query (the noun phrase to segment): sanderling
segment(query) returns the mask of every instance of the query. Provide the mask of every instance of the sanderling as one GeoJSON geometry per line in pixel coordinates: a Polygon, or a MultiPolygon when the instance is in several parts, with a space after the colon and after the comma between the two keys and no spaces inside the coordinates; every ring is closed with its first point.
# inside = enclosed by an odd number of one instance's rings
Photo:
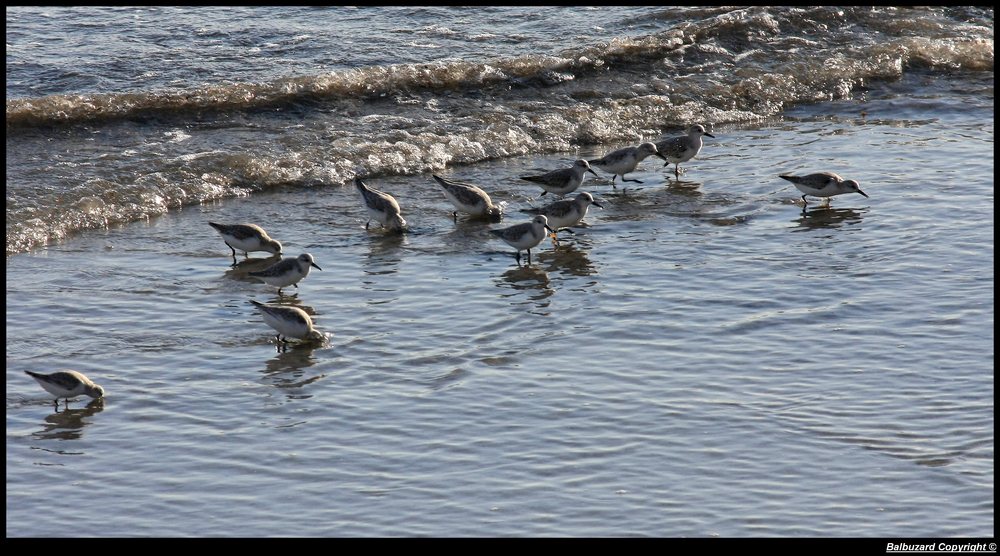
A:
{"type": "Polygon", "coordinates": [[[490,233],[498,237],[516,249],[516,260],[520,264],[520,250],[527,249],[527,261],[530,265],[530,249],[540,244],[546,236],[545,231],[546,229],[554,235],[555,231],[548,226],[546,216],[542,215],[537,215],[531,222],[514,225],[509,227],[497,230],[490,230],[490,233]]]}
{"type": "Polygon", "coordinates": [[[278,332],[276,339],[283,343],[287,343],[289,337],[309,341],[322,341],[325,337],[321,332],[314,328],[312,320],[306,312],[298,307],[266,304],[254,300],[250,300],[261,312],[265,323],[278,332]],[[283,340],[281,335],[286,336],[283,340]]]}
{"type": "Polygon", "coordinates": [[[35,379],[44,389],[55,397],[55,403],[57,407],[59,398],[66,398],[67,405],[70,398],[85,394],[93,398],[102,398],[105,394],[104,389],[92,381],[82,373],[72,370],[67,370],[46,374],[29,371],[23,371],[35,379]]]}
{"type": "Polygon", "coordinates": [[[689,127],[686,136],[675,137],[655,142],[661,156],[666,160],[665,167],[671,163],[675,163],[675,177],[679,178],[679,163],[689,161],[699,153],[703,145],[702,136],[715,137],[699,124],[689,127]]]}
{"type": "Polygon", "coordinates": [[[280,254],[282,250],[281,243],[269,237],[267,233],[259,226],[252,224],[221,224],[209,222],[208,224],[217,230],[222,236],[226,244],[231,247],[234,263],[236,259],[236,249],[243,250],[246,257],[251,252],[264,251],[273,254],[280,254]]]}
{"type": "Polygon", "coordinates": [[[258,278],[270,285],[277,286],[279,296],[283,287],[293,285],[298,288],[297,283],[306,277],[312,267],[322,270],[315,262],[311,254],[305,253],[295,257],[286,257],[264,270],[248,272],[247,275],[258,278]]]}
{"type": "Polygon", "coordinates": [[[406,222],[401,215],[400,207],[397,202],[391,195],[370,188],[359,178],[355,178],[355,185],[361,193],[370,217],[365,227],[367,230],[372,219],[377,220],[383,228],[397,232],[403,232],[406,226],[406,222]]]}
{"type": "Polygon", "coordinates": [[[656,145],[650,142],[645,142],[640,145],[622,148],[607,154],[601,158],[588,161],[591,165],[606,172],[614,174],[611,182],[614,188],[614,178],[620,175],[622,182],[629,181],[642,183],[641,179],[625,179],[625,174],[633,171],[642,160],[651,155],[659,155],[656,145]]]}
{"type": "Polygon", "coordinates": [[[860,184],[854,180],[845,180],[836,173],[828,172],[821,172],[801,176],[782,174],[778,176],[790,182],[803,193],[802,198],[805,208],[807,195],[818,197],[828,198],[837,195],[856,192],[868,198],[867,194],[860,190],[860,184]]]}
{"type": "Polygon", "coordinates": [[[590,204],[603,208],[589,192],[580,192],[575,198],[556,201],[540,208],[525,209],[525,212],[544,215],[550,228],[557,231],[564,228],[568,228],[578,223],[586,216],[590,204]]]}
{"type": "Polygon", "coordinates": [[[550,193],[562,195],[567,194],[575,190],[583,183],[585,176],[585,172],[589,172],[597,177],[598,175],[592,170],[588,161],[581,159],[574,162],[571,168],[556,170],[541,175],[529,176],[524,176],[519,179],[533,182],[541,186],[544,190],[541,196],[550,193]]]}
{"type": "Polygon", "coordinates": [[[441,185],[447,198],[457,210],[453,212],[453,217],[457,222],[457,211],[461,211],[476,217],[483,217],[493,220],[500,220],[502,216],[502,209],[498,206],[493,204],[488,194],[480,188],[474,185],[447,180],[436,175],[431,176],[441,185]]]}

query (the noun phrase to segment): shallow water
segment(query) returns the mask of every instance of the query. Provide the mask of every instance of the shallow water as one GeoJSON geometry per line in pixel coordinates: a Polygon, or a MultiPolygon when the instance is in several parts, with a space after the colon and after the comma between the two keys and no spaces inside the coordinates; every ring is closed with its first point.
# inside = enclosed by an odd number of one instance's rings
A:
{"type": "Polygon", "coordinates": [[[988,80],[992,100],[993,12],[991,8],[805,7],[498,7],[493,9],[377,7],[363,9],[259,6],[239,8],[135,8],[12,7],[7,9],[7,255],[21,253],[91,230],[148,219],[179,208],[289,186],[309,188],[349,185],[358,173],[372,177],[415,176],[478,163],[634,143],[685,129],[691,124],[758,126],[796,106],[864,98],[870,88],[902,80],[910,86],[923,74],[988,80]]]}
{"type": "Polygon", "coordinates": [[[9,537],[94,536],[754,536],[993,536],[993,10],[973,7],[520,7],[255,8],[7,7],[7,533],[9,537]],[[679,131],[697,121],[715,134],[678,182],[651,157],[631,176],[645,182],[616,189],[590,176],[584,185],[602,204],[556,247],[546,240],[523,265],[488,230],[531,219],[520,210],[552,199],[519,178],[679,131]],[[261,254],[233,268],[229,250],[207,222],[258,222],[285,245],[285,256],[311,252],[321,267],[285,295],[246,276],[261,254]],[[327,342],[279,349],[249,299],[298,305],[313,315],[327,342]],[[479,184],[506,208],[503,224],[456,220],[432,173],[479,184]],[[24,370],[81,369],[109,392],[101,403],[81,398],[58,410],[24,370]],[[412,230],[402,237],[364,229],[367,216],[351,183],[356,174],[398,198],[412,230]],[[777,174],[825,170],[858,180],[870,198],[848,194],[803,210],[798,192],[777,174]]]}
{"type": "MultiPolygon", "coordinates": [[[[278,187],[246,197],[184,207],[147,220],[83,234],[7,259],[7,535],[60,536],[69,522],[85,536],[993,536],[993,147],[992,80],[912,76],[903,82],[872,88],[864,99],[801,106],[758,125],[718,125],[678,184],[650,158],[632,176],[645,182],[616,190],[591,176],[582,189],[594,192],[606,209],[591,208],[584,226],[532,251],[533,264],[516,264],[512,250],[486,232],[497,225],[452,219],[450,207],[428,173],[371,178],[371,186],[396,195],[413,230],[402,237],[367,230],[358,195],[351,187],[278,187]],[[208,221],[261,223],[293,255],[309,251],[320,266],[280,301],[305,308],[329,337],[326,345],[280,350],[248,300],[277,301],[276,289],[242,277],[208,221]],[[79,400],[58,412],[22,370],[65,367],[83,370],[109,392],[104,403],[79,400]],[[795,191],[777,173],[832,170],[859,181],[871,198],[845,194],[823,209],[814,198],[804,213],[795,191]]],[[[504,225],[530,219],[518,210],[549,199],[520,177],[619,147],[606,144],[554,155],[525,156],[447,168],[442,175],[478,184],[507,205],[504,225]]]]}

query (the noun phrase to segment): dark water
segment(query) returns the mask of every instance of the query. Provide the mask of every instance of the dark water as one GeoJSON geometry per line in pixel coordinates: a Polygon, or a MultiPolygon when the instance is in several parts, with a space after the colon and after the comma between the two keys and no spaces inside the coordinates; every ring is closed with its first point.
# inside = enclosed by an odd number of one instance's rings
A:
{"type": "Polygon", "coordinates": [[[150,536],[993,536],[993,11],[968,8],[391,8],[7,8],[7,536],[150,536]],[[532,265],[516,265],[510,248],[487,233],[498,225],[453,218],[431,172],[478,184],[506,206],[503,226],[526,220],[540,190],[516,178],[678,131],[695,120],[715,134],[678,182],[648,158],[632,176],[645,182],[622,191],[592,177],[584,184],[606,207],[589,211],[585,226],[534,249],[532,265]],[[208,221],[260,223],[285,245],[286,254],[312,253],[319,265],[284,302],[308,310],[328,341],[276,351],[272,334],[247,301],[278,301],[276,290],[245,277],[208,221]],[[358,171],[398,199],[412,228],[404,237],[363,230],[367,217],[350,182],[358,171]],[[23,370],[81,369],[109,392],[103,403],[80,399],[58,412],[23,370]],[[870,198],[847,194],[803,211],[797,192],[776,174],[824,170],[857,179],[870,198]]]}

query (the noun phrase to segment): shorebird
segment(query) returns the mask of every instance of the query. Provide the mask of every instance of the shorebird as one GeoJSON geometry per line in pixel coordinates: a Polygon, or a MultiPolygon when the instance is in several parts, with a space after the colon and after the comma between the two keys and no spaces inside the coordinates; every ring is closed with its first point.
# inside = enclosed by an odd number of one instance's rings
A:
{"type": "Polygon", "coordinates": [[[58,409],[59,398],[65,398],[68,406],[69,398],[85,394],[93,398],[102,398],[105,394],[104,389],[92,381],[82,373],[72,370],[66,370],[47,374],[30,371],[23,371],[36,380],[44,389],[55,397],[54,402],[58,409]]]}
{"type": "Polygon", "coordinates": [[[679,163],[688,161],[692,159],[699,153],[702,148],[703,144],[702,136],[707,136],[715,139],[715,136],[707,132],[702,125],[693,125],[687,130],[687,135],[683,136],[670,138],[657,142],[656,145],[662,157],[666,160],[665,167],[669,165],[671,162],[675,163],[675,177],[679,179],[679,163]]]}
{"type": "Polygon", "coordinates": [[[820,172],[801,176],[782,174],[778,176],[792,183],[797,189],[803,193],[802,198],[805,208],[807,195],[816,197],[827,198],[843,194],[856,192],[867,198],[870,197],[860,189],[860,184],[854,180],[845,180],[836,173],[828,172],[820,172]]]}
{"type": "Polygon", "coordinates": [[[516,249],[516,260],[520,264],[520,250],[527,249],[527,263],[530,264],[530,249],[540,244],[546,236],[545,231],[546,229],[554,235],[555,231],[547,225],[547,218],[543,215],[538,215],[530,222],[518,224],[505,228],[497,230],[490,230],[490,233],[498,237],[516,249]]]}
{"type": "Polygon", "coordinates": [[[606,172],[614,174],[612,180],[613,188],[615,177],[621,176],[621,182],[630,181],[642,184],[641,180],[625,178],[625,174],[633,171],[642,160],[651,155],[656,155],[660,156],[656,145],[650,142],[645,142],[640,145],[622,148],[607,154],[601,158],[588,161],[591,165],[606,172]]]}
{"type": "Polygon", "coordinates": [[[590,204],[604,208],[589,192],[579,192],[574,199],[565,199],[556,201],[539,208],[524,209],[525,212],[544,215],[547,219],[547,223],[551,229],[558,231],[565,228],[572,233],[568,228],[580,222],[586,215],[590,204]]]}
{"type": "Polygon", "coordinates": [[[320,341],[324,340],[324,335],[313,327],[313,323],[308,313],[297,307],[261,303],[254,300],[249,300],[261,311],[264,322],[278,332],[276,339],[283,343],[288,343],[287,337],[291,337],[302,340],[313,341],[320,341]],[[281,339],[283,334],[285,338],[281,339]]]}
{"type": "Polygon", "coordinates": [[[247,272],[247,275],[258,278],[270,285],[277,286],[279,295],[284,287],[291,285],[298,288],[297,283],[308,275],[311,267],[323,270],[314,261],[313,256],[307,252],[296,257],[288,257],[281,260],[264,270],[247,272]]]}
{"type": "Polygon", "coordinates": [[[483,217],[493,220],[500,220],[502,216],[502,209],[498,206],[493,204],[491,199],[487,193],[475,185],[448,180],[435,175],[431,176],[440,184],[447,198],[457,210],[453,212],[453,217],[457,222],[457,212],[461,211],[475,217],[483,217]]]}
{"type": "Polygon", "coordinates": [[[588,161],[581,159],[574,162],[573,167],[551,171],[542,175],[524,176],[519,179],[533,182],[541,186],[544,190],[540,197],[550,192],[554,194],[565,195],[575,190],[583,183],[585,176],[585,172],[589,172],[597,177],[598,175],[592,169],[588,161]]]}
{"type": "Polygon", "coordinates": [[[355,184],[361,195],[370,216],[365,228],[368,229],[372,219],[378,221],[382,227],[390,231],[401,232],[405,230],[406,222],[401,215],[400,207],[397,202],[391,195],[370,188],[359,178],[355,178],[355,184]]]}
{"type": "Polygon", "coordinates": [[[250,252],[264,251],[273,254],[280,254],[282,250],[281,243],[271,238],[261,227],[254,224],[220,224],[212,222],[207,223],[217,230],[231,249],[234,262],[236,262],[236,249],[243,250],[246,258],[250,252]]]}

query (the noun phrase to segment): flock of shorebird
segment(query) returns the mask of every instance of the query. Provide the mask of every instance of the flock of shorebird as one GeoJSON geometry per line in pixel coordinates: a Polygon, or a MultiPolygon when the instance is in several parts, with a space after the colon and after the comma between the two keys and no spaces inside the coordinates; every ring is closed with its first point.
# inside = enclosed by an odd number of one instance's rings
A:
{"type": "MultiPolygon", "coordinates": [[[[643,183],[636,179],[626,179],[626,174],[633,172],[642,160],[655,155],[666,161],[664,167],[675,164],[674,173],[679,180],[680,163],[691,161],[703,147],[703,136],[714,138],[702,125],[692,125],[685,135],[618,149],[594,160],[576,160],[571,167],[520,178],[542,187],[542,197],[548,193],[562,196],[576,191],[584,181],[587,171],[598,177],[594,167],[612,175],[611,184],[616,188],[615,181],[643,183]]],[[[539,208],[525,210],[536,214],[532,221],[489,231],[516,249],[515,258],[520,265],[522,249],[527,252],[527,263],[531,263],[531,248],[536,247],[548,236],[557,243],[556,232],[578,224],[586,215],[590,205],[602,206],[589,192],[580,192],[574,198],[558,200],[539,208]]],[[[278,332],[276,339],[284,345],[291,338],[308,341],[323,341],[324,335],[314,328],[310,315],[298,307],[250,301],[261,311],[265,323],[278,332]]],[[[457,222],[458,212],[495,221],[502,219],[502,210],[485,191],[474,185],[453,181],[434,175],[454,209],[453,216],[457,222]]],[[[221,224],[209,222],[220,234],[232,251],[234,265],[238,249],[247,256],[252,252],[268,252],[277,257],[282,251],[281,243],[271,238],[260,226],[253,224],[221,224]]],[[[68,370],[47,374],[25,371],[53,396],[57,407],[60,398],[70,398],[85,394],[94,398],[104,397],[104,390],[80,372],[68,370]]],[[[786,174],[779,175],[801,191],[804,204],[807,196],[826,198],[855,192],[867,197],[857,181],[844,179],[832,172],[820,172],[801,176],[786,174]]],[[[354,180],[370,216],[365,228],[374,220],[389,232],[404,232],[407,226],[397,201],[390,195],[371,188],[359,177],[354,180]]],[[[278,288],[279,297],[283,288],[297,285],[314,267],[322,271],[308,252],[294,257],[287,257],[264,269],[246,273],[278,288]]]]}

